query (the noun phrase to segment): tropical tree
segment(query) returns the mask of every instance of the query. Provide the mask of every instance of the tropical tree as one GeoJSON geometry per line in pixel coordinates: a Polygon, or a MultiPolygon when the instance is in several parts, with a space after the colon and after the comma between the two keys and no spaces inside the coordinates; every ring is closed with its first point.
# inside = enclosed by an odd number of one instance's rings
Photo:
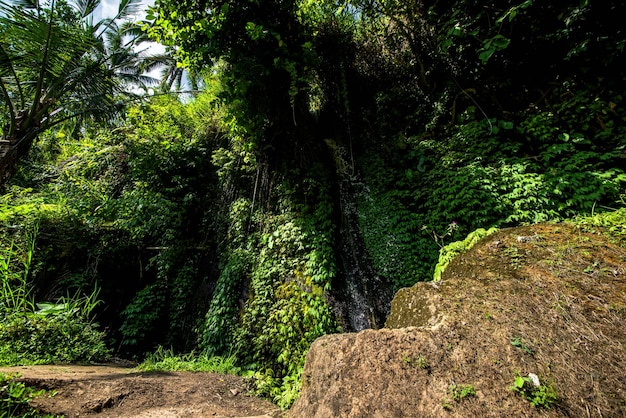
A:
{"type": "Polygon", "coordinates": [[[158,91],[163,94],[173,92],[197,94],[204,84],[202,75],[196,71],[189,68],[185,68],[180,65],[175,57],[175,51],[172,47],[165,49],[165,52],[152,54],[144,59],[142,63],[143,72],[152,73],[156,71],[161,71],[160,80],[160,84],[158,87],[158,91]]]}
{"type": "Polygon", "coordinates": [[[308,116],[308,107],[303,92],[308,89],[308,68],[311,49],[305,29],[297,16],[298,0],[256,2],[240,1],[227,2],[210,0],[203,1],[180,2],[172,0],[158,0],[146,19],[155,20],[149,31],[153,39],[171,48],[182,65],[192,71],[200,72],[219,67],[220,85],[220,95],[227,110],[249,137],[250,144],[259,149],[276,150],[289,150],[293,145],[293,138],[302,138],[295,127],[303,127],[304,121],[308,116]]]}
{"type": "Polygon", "coordinates": [[[133,96],[132,90],[148,85],[155,80],[142,74],[140,64],[144,53],[134,47],[145,40],[138,25],[122,23],[139,10],[141,0],[121,0],[116,16],[95,21],[94,13],[101,0],[50,0],[46,2],[38,0],[0,0],[0,93],[2,136],[0,144],[0,184],[10,177],[19,158],[26,154],[38,134],[62,123],[90,118],[99,121],[109,120],[117,115],[129,97],[133,96]]]}

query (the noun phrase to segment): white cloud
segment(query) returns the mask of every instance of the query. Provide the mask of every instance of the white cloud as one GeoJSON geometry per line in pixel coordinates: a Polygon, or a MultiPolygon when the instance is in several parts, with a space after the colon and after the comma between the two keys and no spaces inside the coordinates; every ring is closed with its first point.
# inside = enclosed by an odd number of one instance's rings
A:
{"type": "MultiPolygon", "coordinates": [[[[101,0],[100,4],[94,12],[94,20],[98,21],[104,18],[110,18],[114,17],[117,13],[120,1],[118,0],[101,0]]],[[[139,20],[145,18],[145,13],[148,7],[154,5],[155,0],[145,0],[142,2],[143,6],[135,17],[135,20],[139,20]]]]}
{"type": "Polygon", "coordinates": [[[102,0],[99,5],[94,12],[94,21],[98,21],[105,18],[111,18],[116,15],[119,3],[119,0],[102,0]]]}

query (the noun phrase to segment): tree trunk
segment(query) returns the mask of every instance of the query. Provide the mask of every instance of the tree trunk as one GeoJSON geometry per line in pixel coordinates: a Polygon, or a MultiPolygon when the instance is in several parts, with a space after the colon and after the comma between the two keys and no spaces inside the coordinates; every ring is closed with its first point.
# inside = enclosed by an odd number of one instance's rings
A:
{"type": "Polygon", "coordinates": [[[19,132],[14,137],[0,140],[0,186],[10,179],[17,169],[17,161],[27,154],[37,135],[37,130],[32,129],[26,132],[19,132]]]}

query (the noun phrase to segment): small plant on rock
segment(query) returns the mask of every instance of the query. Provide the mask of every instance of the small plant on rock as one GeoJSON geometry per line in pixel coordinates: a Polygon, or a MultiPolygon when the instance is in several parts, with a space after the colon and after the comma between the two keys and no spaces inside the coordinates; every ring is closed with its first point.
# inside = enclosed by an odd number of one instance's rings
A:
{"type": "Polygon", "coordinates": [[[478,229],[470,233],[464,240],[453,242],[441,248],[440,251],[439,260],[434,270],[433,281],[437,281],[441,280],[441,276],[444,271],[452,259],[458,255],[470,249],[479,241],[483,238],[498,231],[497,227],[486,230],[482,228],[478,228],[478,229]]]}
{"type": "Polygon", "coordinates": [[[529,373],[528,377],[523,377],[519,375],[516,376],[514,383],[509,389],[517,393],[530,402],[533,407],[540,408],[549,409],[558,402],[558,396],[556,391],[551,384],[542,384],[536,374],[529,373]]]}
{"type": "Polygon", "coordinates": [[[414,357],[409,355],[405,355],[402,359],[403,363],[409,366],[425,370],[430,370],[430,365],[426,359],[423,355],[419,354],[418,356],[414,357]]]}
{"type": "Polygon", "coordinates": [[[476,391],[473,385],[469,384],[463,384],[459,385],[455,384],[449,385],[449,393],[451,398],[456,401],[459,402],[468,397],[474,396],[476,395],[476,391]]]}
{"type": "Polygon", "coordinates": [[[440,249],[445,246],[445,238],[453,234],[459,227],[456,221],[452,221],[447,227],[446,231],[442,234],[437,233],[434,229],[432,229],[427,225],[423,225],[421,229],[427,232],[431,235],[433,239],[440,249]]]}
{"type": "Polygon", "coordinates": [[[531,355],[533,354],[531,349],[523,342],[521,337],[512,337],[511,340],[511,345],[522,350],[531,355]]]}
{"type": "Polygon", "coordinates": [[[448,392],[448,396],[442,400],[442,407],[447,410],[452,409],[452,401],[460,402],[465,399],[472,396],[476,396],[476,390],[474,386],[470,384],[462,384],[458,385],[454,383],[449,386],[448,392]]]}

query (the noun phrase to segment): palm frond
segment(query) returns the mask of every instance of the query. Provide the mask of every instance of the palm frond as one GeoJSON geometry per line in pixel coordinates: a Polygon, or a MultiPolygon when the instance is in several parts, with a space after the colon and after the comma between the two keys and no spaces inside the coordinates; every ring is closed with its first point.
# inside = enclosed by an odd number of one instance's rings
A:
{"type": "Polygon", "coordinates": [[[10,137],[12,136],[16,128],[17,123],[16,120],[16,115],[14,107],[13,107],[11,99],[6,87],[0,78],[0,90],[2,91],[2,95],[5,100],[7,105],[9,109],[9,128],[7,133],[3,128],[3,137],[6,133],[10,137]]]}
{"type": "Polygon", "coordinates": [[[147,33],[143,28],[143,22],[136,22],[126,21],[121,25],[119,29],[125,36],[130,37],[136,42],[145,42],[150,41],[147,33]]]}
{"type": "Polygon", "coordinates": [[[39,106],[45,79],[48,68],[48,58],[52,55],[50,49],[50,44],[52,39],[54,12],[55,4],[55,0],[51,0],[50,10],[50,14],[45,34],[45,41],[42,47],[42,52],[43,54],[36,85],[34,98],[29,112],[26,119],[25,124],[27,126],[33,123],[35,115],[39,106]]]}
{"type": "Polygon", "coordinates": [[[136,99],[135,95],[129,94],[127,100],[122,100],[116,99],[109,95],[104,95],[92,96],[86,101],[80,103],[75,106],[69,106],[62,110],[62,115],[49,123],[48,128],[74,120],[88,118],[100,122],[108,122],[119,118],[122,114],[122,112],[128,102],[136,99]]]}
{"type": "MultiPolygon", "coordinates": [[[[18,7],[22,7],[28,9],[38,9],[40,8],[40,4],[38,0],[12,0],[10,4],[18,7]]],[[[2,2],[3,4],[7,4],[3,1],[2,2]]]]}
{"type": "MultiPolygon", "coordinates": [[[[179,91],[180,91],[183,83],[183,76],[184,72],[181,70],[182,71],[178,71],[175,73],[175,77],[172,80],[172,82],[175,82],[176,90],[179,91]]],[[[170,91],[171,89],[171,83],[170,85],[170,91]]]]}
{"type": "Polygon", "coordinates": [[[141,61],[141,69],[146,72],[152,72],[157,70],[170,68],[176,64],[174,60],[170,56],[163,54],[159,54],[157,55],[151,55],[144,57],[141,61]]]}
{"type": "Polygon", "coordinates": [[[70,94],[73,92],[77,85],[82,83],[82,70],[87,64],[88,59],[88,54],[98,48],[98,43],[93,38],[85,37],[79,38],[74,38],[72,45],[75,49],[68,49],[63,56],[63,61],[58,64],[59,71],[56,77],[48,80],[48,90],[47,97],[52,97],[59,98],[69,93],[70,94]]]}
{"type": "Polygon", "coordinates": [[[144,85],[150,87],[158,85],[160,82],[160,80],[154,77],[147,75],[140,75],[138,78],[144,85]]]}
{"type": "Polygon", "coordinates": [[[92,28],[92,32],[94,36],[98,37],[103,33],[106,31],[110,24],[112,24],[113,20],[109,18],[105,18],[100,20],[95,23],[89,22],[89,26],[92,28]]]}
{"type": "Polygon", "coordinates": [[[85,18],[91,15],[100,4],[100,0],[74,0],[75,7],[81,18],[85,18]]]}
{"type": "Polygon", "coordinates": [[[19,101],[18,103],[20,107],[24,107],[25,100],[21,85],[20,80],[16,72],[11,58],[1,43],[0,46],[0,81],[2,84],[4,95],[10,109],[12,116],[15,113],[11,99],[8,94],[8,90],[2,78],[9,76],[13,79],[18,95],[19,101]]]}
{"type": "Polygon", "coordinates": [[[116,20],[118,19],[122,20],[127,18],[132,15],[134,15],[141,11],[144,6],[142,0],[121,0],[118,8],[118,12],[115,18],[116,20]]]}
{"type": "Polygon", "coordinates": [[[93,12],[101,0],[49,0],[40,4],[38,0],[0,0],[0,104],[2,108],[1,123],[10,123],[10,140],[21,142],[31,142],[40,132],[67,121],[92,119],[100,121],[109,121],[119,117],[120,111],[128,100],[138,98],[131,91],[157,84],[156,79],[144,73],[145,67],[140,65],[146,53],[135,47],[147,41],[147,37],[138,24],[124,23],[123,18],[139,10],[141,6],[141,0],[122,0],[116,16],[112,19],[106,19],[93,23],[93,12]],[[68,17],[55,12],[56,2],[68,1],[76,13],[68,17]],[[26,117],[24,123],[16,120],[21,109],[26,117]],[[20,131],[15,128],[18,124],[24,129],[20,131]]]}

